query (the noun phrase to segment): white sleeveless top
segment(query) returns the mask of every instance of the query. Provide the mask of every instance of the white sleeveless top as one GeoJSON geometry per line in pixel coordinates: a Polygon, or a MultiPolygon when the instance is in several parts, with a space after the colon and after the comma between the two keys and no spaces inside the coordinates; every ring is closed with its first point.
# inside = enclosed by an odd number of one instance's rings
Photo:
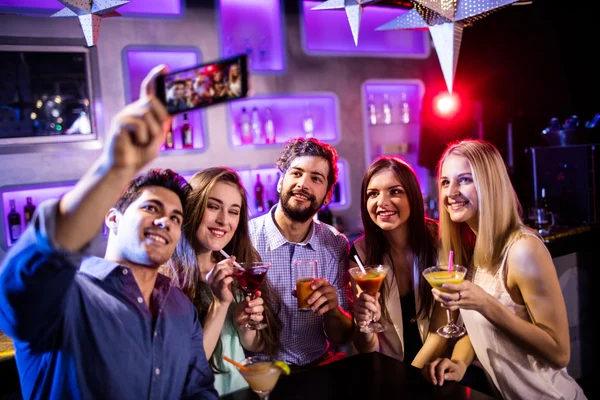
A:
{"type": "MultiPolygon", "coordinates": [[[[586,399],[582,390],[574,380],[567,372],[566,368],[556,369],[545,362],[529,354],[515,343],[505,334],[489,322],[483,315],[476,311],[460,309],[460,313],[463,319],[478,360],[484,368],[489,379],[501,396],[506,400],[521,399],[586,399]]],[[[511,298],[506,286],[508,253],[514,242],[523,236],[519,236],[509,244],[499,269],[495,271],[487,271],[477,267],[471,280],[497,299],[502,304],[521,319],[531,322],[526,306],[515,303],[511,298]]],[[[534,236],[541,241],[538,237],[523,230],[523,234],[534,236]]]]}

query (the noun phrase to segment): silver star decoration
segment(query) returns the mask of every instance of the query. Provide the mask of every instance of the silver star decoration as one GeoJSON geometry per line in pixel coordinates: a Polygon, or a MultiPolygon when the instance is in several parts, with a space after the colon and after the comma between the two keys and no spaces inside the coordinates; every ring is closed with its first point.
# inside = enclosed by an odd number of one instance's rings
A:
{"type": "Polygon", "coordinates": [[[428,28],[432,37],[448,90],[452,94],[453,84],[464,27],[490,14],[520,0],[413,0],[414,8],[406,13],[379,27],[375,30],[390,30],[424,28],[428,28]]]}
{"type": "Polygon", "coordinates": [[[344,8],[346,12],[354,40],[356,46],[358,44],[360,24],[362,15],[363,7],[376,3],[381,0],[328,0],[323,3],[310,9],[313,10],[327,10],[344,8]]]}
{"type": "Polygon", "coordinates": [[[121,14],[115,11],[115,9],[129,3],[129,0],[124,1],[118,0],[57,0],[67,7],[52,15],[51,17],[78,17],[87,42],[88,47],[96,46],[98,39],[101,20],[104,18],[120,16],[121,14]]]}

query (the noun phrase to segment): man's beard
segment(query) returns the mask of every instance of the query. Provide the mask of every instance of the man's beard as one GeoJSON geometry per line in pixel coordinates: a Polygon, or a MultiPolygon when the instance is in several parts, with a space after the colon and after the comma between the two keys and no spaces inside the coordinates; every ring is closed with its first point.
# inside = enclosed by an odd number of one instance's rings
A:
{"type": "Polygon", "coordinates": [[[287,192],[282,194],[281,199],[281,203],[282,209],[285,215],[293,221],[303,223],[314,217],[314,216],[320,209],[323,204],[325,199],[324,199],[319,203],[314,195],[311,195],[305,192],[300,192],[307,197],[310,202],[309,206],[305,208],[300,208],[291,206],[290,203],[295,191],[291,190],[287,192]]]}

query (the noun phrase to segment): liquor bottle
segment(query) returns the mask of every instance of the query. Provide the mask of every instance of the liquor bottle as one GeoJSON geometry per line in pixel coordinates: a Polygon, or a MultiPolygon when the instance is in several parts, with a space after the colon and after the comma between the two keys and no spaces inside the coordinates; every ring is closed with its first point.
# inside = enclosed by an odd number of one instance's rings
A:
{"type": "Polygon", "coordinates": [[[538,230],[543,230],[547,231],[549,228],[549,208],[547,202],[546,196],[546,192],[545,188],[541,188],[541,201],[538,207],[536,215],[536,226],[538,230]]]}
{"type": "Polygon", "coordinates": [[[21,216],[16,210],[15,200],[10,200],[9,205],[10,203],[10,211],[7,217],[8,225],[10,236],[11,241],[13,244],[18,240],[21,235],[21,216]]]}
{"type": "Polygon", "coordinates": [[[258,213],[262,213],[265,211],[264,200],[264,187],[262,183],[260,178],[260,174],[256,174],[256,182],[254,186],[255,202],[256,208],[258,213]]]}
{"type": "Polygon", "coordinates": [[[305,116],[303,120],[303,128],[305,135],[306,138],[310,138],[314,136],[314,123],[310,109],[310,105],[308,102],[306,105],[305,116]]]}
{"type": "Polygon", "coordinates": [[[272,175],[268,174],[270,175],[267,175],[267,180],[265,189],[265,195],[267,203],[269,209],[273,207],[276,204],[277,200],[277,195],[276,184],[273,184],[272,175]]]}
{"type": "Polygon", "coordinates": [[[336,182],[333,187],[333,190],[331,202],[334,203],[338,203],[341,201],[340,190],[340,186],[339,182],[336,182]]]}
{"type": "Polygon", "coordinates": [[[265,127],[266,143],[269,144],[275,143],[275,135],[274,124],[272,116],[271,108],[267,108],[265,112],[265,119],[266,117],[265,127]]]}
{"type": "Polygon", "coordinates": [[[174,140],[172,130],[173,132],[172,124],[166,136],[165,141],[165,145],[164,143],[165,150],[170,150],[174,149],[174,140]]]}
{"type": "Polygon", "coordinates": [[[373,94],[369,94],[368,108],[369,120],[371,125],[376,125],[377,123],[377,113],[376,106],[374,100],[374,96],[373,94]]]}
{"type": "Polygon", "coordinates": [[[27,197],[26,200],[26,204],[24,208],[24,212],[25,224],[27,225],[31,220],[36,207],[33,203],[31,197],[27,197]]]}
{"type": "Polygon", "coordinates": [[[389,96],[386,92],[384,95],[383,109],[384,123],[387,124],[391,124],[392,120],[391,105],[389,100],[389,96]]]}
{"type": "Polygon", "coordinates": [[[253,143],[258,144],[263,142],[262,137],[262,133],[260,116],[257,107],[253,107],[251,113],[251,124],[253,140],[253,143]]]}
{"type": "Polygon", "coordinates": [[[278,171],[275,178],[274,189],[275,193],[275,197],[276,203],[279,202],[280,196],[280,194],[278,188],[279,182],[281,175],[280,171],[279,173],[278,171]]]}
{"type": "Polygon", "coordinates": [[[401,122],[405,124],[411,123],[410,122],[410,109],[406,94],[405,92],[402,92],[401,97],[401,122]]]}
{"type": "Polygon", "coordinates": [[[183,113],[183,124],[181,129],[182,145],[183,148],[193,148],[193,133],[191,125],[189,123],[187,113],[183,113]]]}
{"type": "Polygon", "coordinates": [[[240,122],[241,136],[241,140],[242,144],[252,144],[252,137],[251,128],[250,117],[245,107],[244,106],[241,110],[240,122]]]}

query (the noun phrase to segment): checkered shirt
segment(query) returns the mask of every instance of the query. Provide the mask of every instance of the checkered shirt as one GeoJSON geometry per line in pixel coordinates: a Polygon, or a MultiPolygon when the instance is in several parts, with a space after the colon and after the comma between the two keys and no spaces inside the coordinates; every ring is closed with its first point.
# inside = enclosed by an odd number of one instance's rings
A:
{"type": "Polygon", "coordinates": [[[274,222],[275,205],[269,213],[251,220],[249,224],[251,238],[263,261],[273,263],[266,276],[280,302],[279,317],[283,326],[281,334],[281,349],[277,358],[295,365],[303,365],[313,362],[325,354],[329,345],[323,326],[323,317],[308,311],[298,311],[297,300],[291,293],[295,288],[292,261],[298,259],[313,259],[317,260],[319,278],[324,278],[336,288],[339,304],[345,310],[350,310],[346,290],[349,281],[348,260],[349,243],[346,237],[331,226],[317,221],[312,222],[309,238],[302,243],[294,243],[287,241],[274,222]]]}

